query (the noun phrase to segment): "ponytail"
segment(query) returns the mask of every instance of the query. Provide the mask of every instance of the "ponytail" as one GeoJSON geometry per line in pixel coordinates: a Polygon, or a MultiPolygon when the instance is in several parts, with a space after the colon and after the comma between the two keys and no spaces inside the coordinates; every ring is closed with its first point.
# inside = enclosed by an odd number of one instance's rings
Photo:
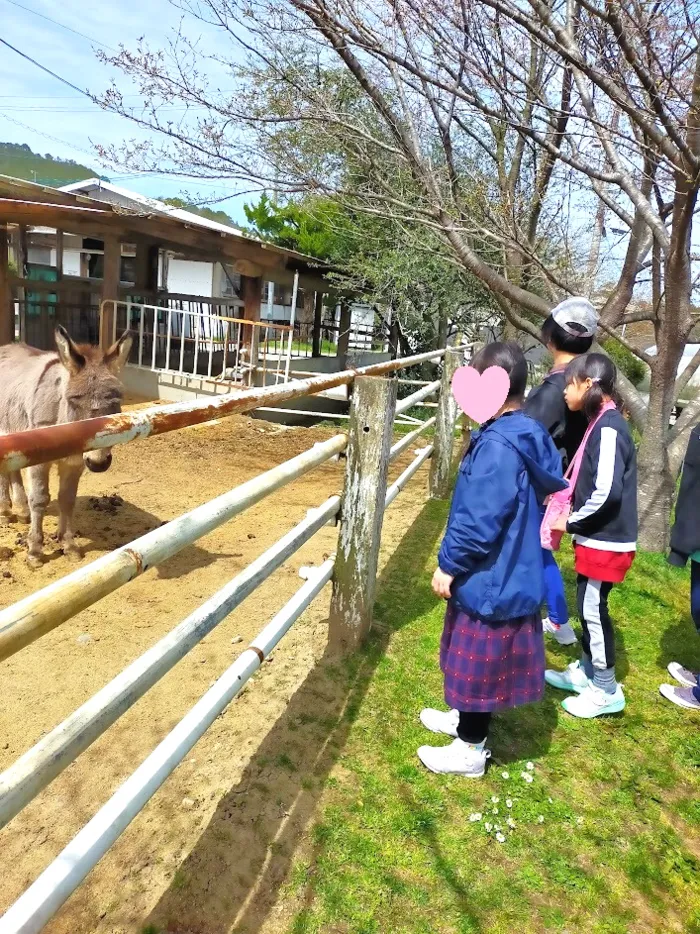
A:
{"type": "Polygon", "coordinates": [[[573,382],[581,383],[588,379],[592,379],[592,385],[584,395],[582,410],[588,421],[592,421],[599,413],[606,397],[610,397],[619,410],[622,402],[616,387],[617,377],[617,369],[609,357],[599,353],[592,353],[587,355],[578,357],[571,361],[565,372],[565,381],[567,385],[573,382]]]}

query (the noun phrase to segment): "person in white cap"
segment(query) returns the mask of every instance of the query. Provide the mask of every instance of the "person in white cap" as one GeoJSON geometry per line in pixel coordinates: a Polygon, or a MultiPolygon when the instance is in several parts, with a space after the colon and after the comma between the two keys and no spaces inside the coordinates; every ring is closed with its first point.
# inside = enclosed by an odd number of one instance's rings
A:
{"type": "MultiPolygon", "coordinates": [[[[593,305],[584,297],[571,297],[557,305],[541,327],[541,338],[553,359],[553,367],[542,383],[529,394],[524,407],[525,413],[541,422],[548,431],[561,455],[564,470],[580,445],[588,424],[582,413],[569,411],[564,400],[564,371],[572,360],[590,350],[597,330],[598,315],[593,305]]],[[[563,580],[552,551],[543,550],[547,615],[543,621],[544,630],[552,635],[560,644],[569,645],[576,643],[577,637],[570,623],[563,580]]]]}

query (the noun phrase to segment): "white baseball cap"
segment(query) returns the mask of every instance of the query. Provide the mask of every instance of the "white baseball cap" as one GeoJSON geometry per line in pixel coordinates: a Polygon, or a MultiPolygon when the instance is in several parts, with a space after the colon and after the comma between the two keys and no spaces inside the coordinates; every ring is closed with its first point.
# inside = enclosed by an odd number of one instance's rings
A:
{"type": "Polygon", "coordinates": [[[597,329],[599,316],[595,308],[588,299],[581,297],[570,297],[558,304],[552,311],[551,315],[554,320],[564,331],[572,336],[589,338],[594,336],[597,329]]]}

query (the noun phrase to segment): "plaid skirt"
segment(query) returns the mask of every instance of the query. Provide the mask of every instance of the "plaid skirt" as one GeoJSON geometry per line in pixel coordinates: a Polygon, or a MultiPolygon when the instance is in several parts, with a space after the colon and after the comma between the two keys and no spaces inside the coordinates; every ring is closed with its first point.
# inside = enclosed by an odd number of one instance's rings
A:
{"type": "Polygon", "coordinates": [[[444,675],[445,699],[450,708],[465,711],[484,712],[519,706],[540,700],[544,692],[545,653],[542,623],[539,614],[522,617],[500,622],[487,622],[473,618],[450,602],[446,612],[440,651],[440,665],[444,675]]]}

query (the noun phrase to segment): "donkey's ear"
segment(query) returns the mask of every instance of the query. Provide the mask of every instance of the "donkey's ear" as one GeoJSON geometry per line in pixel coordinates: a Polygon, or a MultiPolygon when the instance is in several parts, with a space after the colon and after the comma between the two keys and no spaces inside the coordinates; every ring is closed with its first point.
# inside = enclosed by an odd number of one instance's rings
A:
{"type": "Polygon", "coordinates": [[[104,362],[115,375],[121,372],[128,359],[133,343],[133,336],[130,331],[126,331],[121,336],[107,351],[104,358],[104,362]]]}
{"type": "Polygon", "coordinates": [[[63,366],[73,375],[77,374],[85,365],[86,361],[84,356],[80,352],[64,327],[58,324],[55,331],[55,340],[60,360],[63,366]]]}

